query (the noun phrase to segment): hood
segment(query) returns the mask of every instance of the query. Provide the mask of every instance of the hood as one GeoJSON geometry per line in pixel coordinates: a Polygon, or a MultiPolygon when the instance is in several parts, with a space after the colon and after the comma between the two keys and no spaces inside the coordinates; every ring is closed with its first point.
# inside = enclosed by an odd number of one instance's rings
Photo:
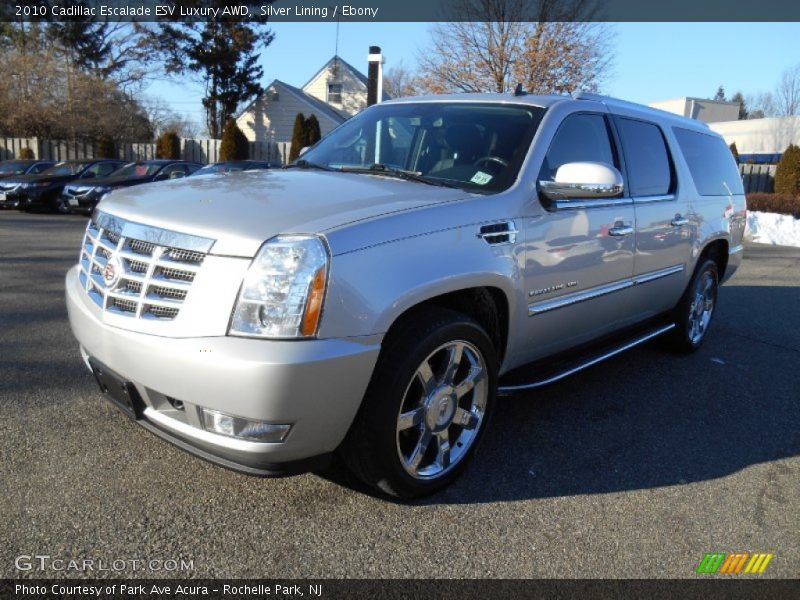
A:
{"type": "Polygon", "coordinates": [[[471,194],[458,189],[439,187],[375,175],[297,170],[264,170],[232,173],[226,176],[192,177],[114,191],[100,202],[98,210],[132,221],[217,240],[212,249],[212,254],[252,257],[266,240],[278,234],[293,233],[322,233],[347,224],[401,211],[406,211],[464,198],[471,194]]]}

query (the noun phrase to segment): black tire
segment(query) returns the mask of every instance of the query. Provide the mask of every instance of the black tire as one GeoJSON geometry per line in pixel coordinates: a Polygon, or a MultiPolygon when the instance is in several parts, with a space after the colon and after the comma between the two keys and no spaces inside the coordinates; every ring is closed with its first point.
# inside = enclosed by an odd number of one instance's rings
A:
{"type": "Polygon", "coordinates": [[[461,474],[478,446],[492,414],[496,393],[498,362],[496,351],[489,336],[476,321],[458,312],[436,308],[424,308],[410,314],[393,327],[385,339],[376,367],[359,411],[340,449],[345,464],[359,479],[391,496],[407,499],[428,495],[448,485],[461,474]],[[415,477],[407,470],[413,461],[402,462],[403,445],[410,443],[412,457],[421,443],[426,430],[431,442],[418,465],[425,465],[426,457],[434,455],[428,470],[432,472],[447,463],[440,474],[422,475],[423,468],[415,477]],[[441,370],[454,348],[461,348],[462,363],[450,379],[452,387],[446,385],[447,378],[441,370]],[[475,370],[476,359],[486,376],[462,397],[457,395],[459,388],[475,370]],[[426,395],[421,377],[416,373],[427,363],[437,387],[428,384],[427,388],[441,391],[426,395]],[[404,414],[417,413],[421,421],[401,431],[401,410],[404,414]],[[456,423],[456,415],[469,416],[471,427],[456,423]],[[428,425],[436,414],[440,420],[430,429],[428,425]],[[442,446],[447,446],[447,460],[443,459],[442,446]],[[477,406],[486,399],[481,411],[477,406]],[[451,451],[456,462],[450,462],[451,451]],[[456,442],[450,449],[450,441],[456,442]]]}
{"type": "Polygon", "coordinates": [[[676,326],[665,339],[670,350],[681,353],[690,353],[696,351],[703,343],[716,311],[717,297],[719,281],[718,268],[716,262],[708,258],[704,258],[699,262],[691,279],[681,299],[676,306],[673,313],[676,326]],[[700,329],[693,329],[697,315],[693,318],[693,311],[699,310],[697,302],[698,292],[710,283],[712,287],[709,293],[704,296],[705,300],[711,300],[710,312],[707,319],[700,329]]]}

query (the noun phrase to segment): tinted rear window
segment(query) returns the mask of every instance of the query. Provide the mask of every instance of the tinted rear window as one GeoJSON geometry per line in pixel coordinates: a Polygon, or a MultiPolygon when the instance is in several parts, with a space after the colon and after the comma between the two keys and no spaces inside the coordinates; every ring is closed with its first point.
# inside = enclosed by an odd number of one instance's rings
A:
{"type": "Polygon", "coordinates": [[[661,130],[654,124],[626,118],[619,118],[618,122],[629,176],[629,196],[640,196],[663,195],[672,192],[672,169],[669,154],[661,130]]]}
{"type": "Polygon", "coordinates": [[[721,138],[681,128],[674,128],[674,132],[682,152],[688,164],[693,179],[700,195],[709,196],[744,194],[742,180],[735,162],[729,148],[721,138]]]}

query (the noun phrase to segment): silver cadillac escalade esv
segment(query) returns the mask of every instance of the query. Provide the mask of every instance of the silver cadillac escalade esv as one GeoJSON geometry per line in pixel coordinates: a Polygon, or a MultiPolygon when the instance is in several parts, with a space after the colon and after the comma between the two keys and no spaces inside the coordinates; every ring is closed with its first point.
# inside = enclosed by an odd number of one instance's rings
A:
{"type": "Polygon", "coordinates": [[[401,99],[371,107],[340,126],[286,169],[195,178],[115,191],[101,202],[88,225],[77,265],[65,277],[69,318],[83,356],[106,396],[150,431],[202,458],[251,474],[268,475],[314,469],[336,450],[359,478],[393,496],[412,497],[433,492],[453,480],[475,452],[498,397],[547,384],[660,335],[679,351],[692,351],[702,343],[714,313],[718,287],[741,263],[746,204],[740,176],[724,141],[699,122],[602,96],[461,95],[401,99]]]}

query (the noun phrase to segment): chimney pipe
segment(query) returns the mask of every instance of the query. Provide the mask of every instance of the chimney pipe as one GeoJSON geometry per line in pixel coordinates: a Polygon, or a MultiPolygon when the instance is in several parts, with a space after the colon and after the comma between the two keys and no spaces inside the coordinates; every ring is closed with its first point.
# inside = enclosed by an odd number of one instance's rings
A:
{"type": "Polygon", "coordinates": [[[369,46],[368,65],[367,103],[368,107],[381,101],[383,94],[383,79],[382,72],[383,58],[381,52],[381,48],[377,46],[369,46]]]}

